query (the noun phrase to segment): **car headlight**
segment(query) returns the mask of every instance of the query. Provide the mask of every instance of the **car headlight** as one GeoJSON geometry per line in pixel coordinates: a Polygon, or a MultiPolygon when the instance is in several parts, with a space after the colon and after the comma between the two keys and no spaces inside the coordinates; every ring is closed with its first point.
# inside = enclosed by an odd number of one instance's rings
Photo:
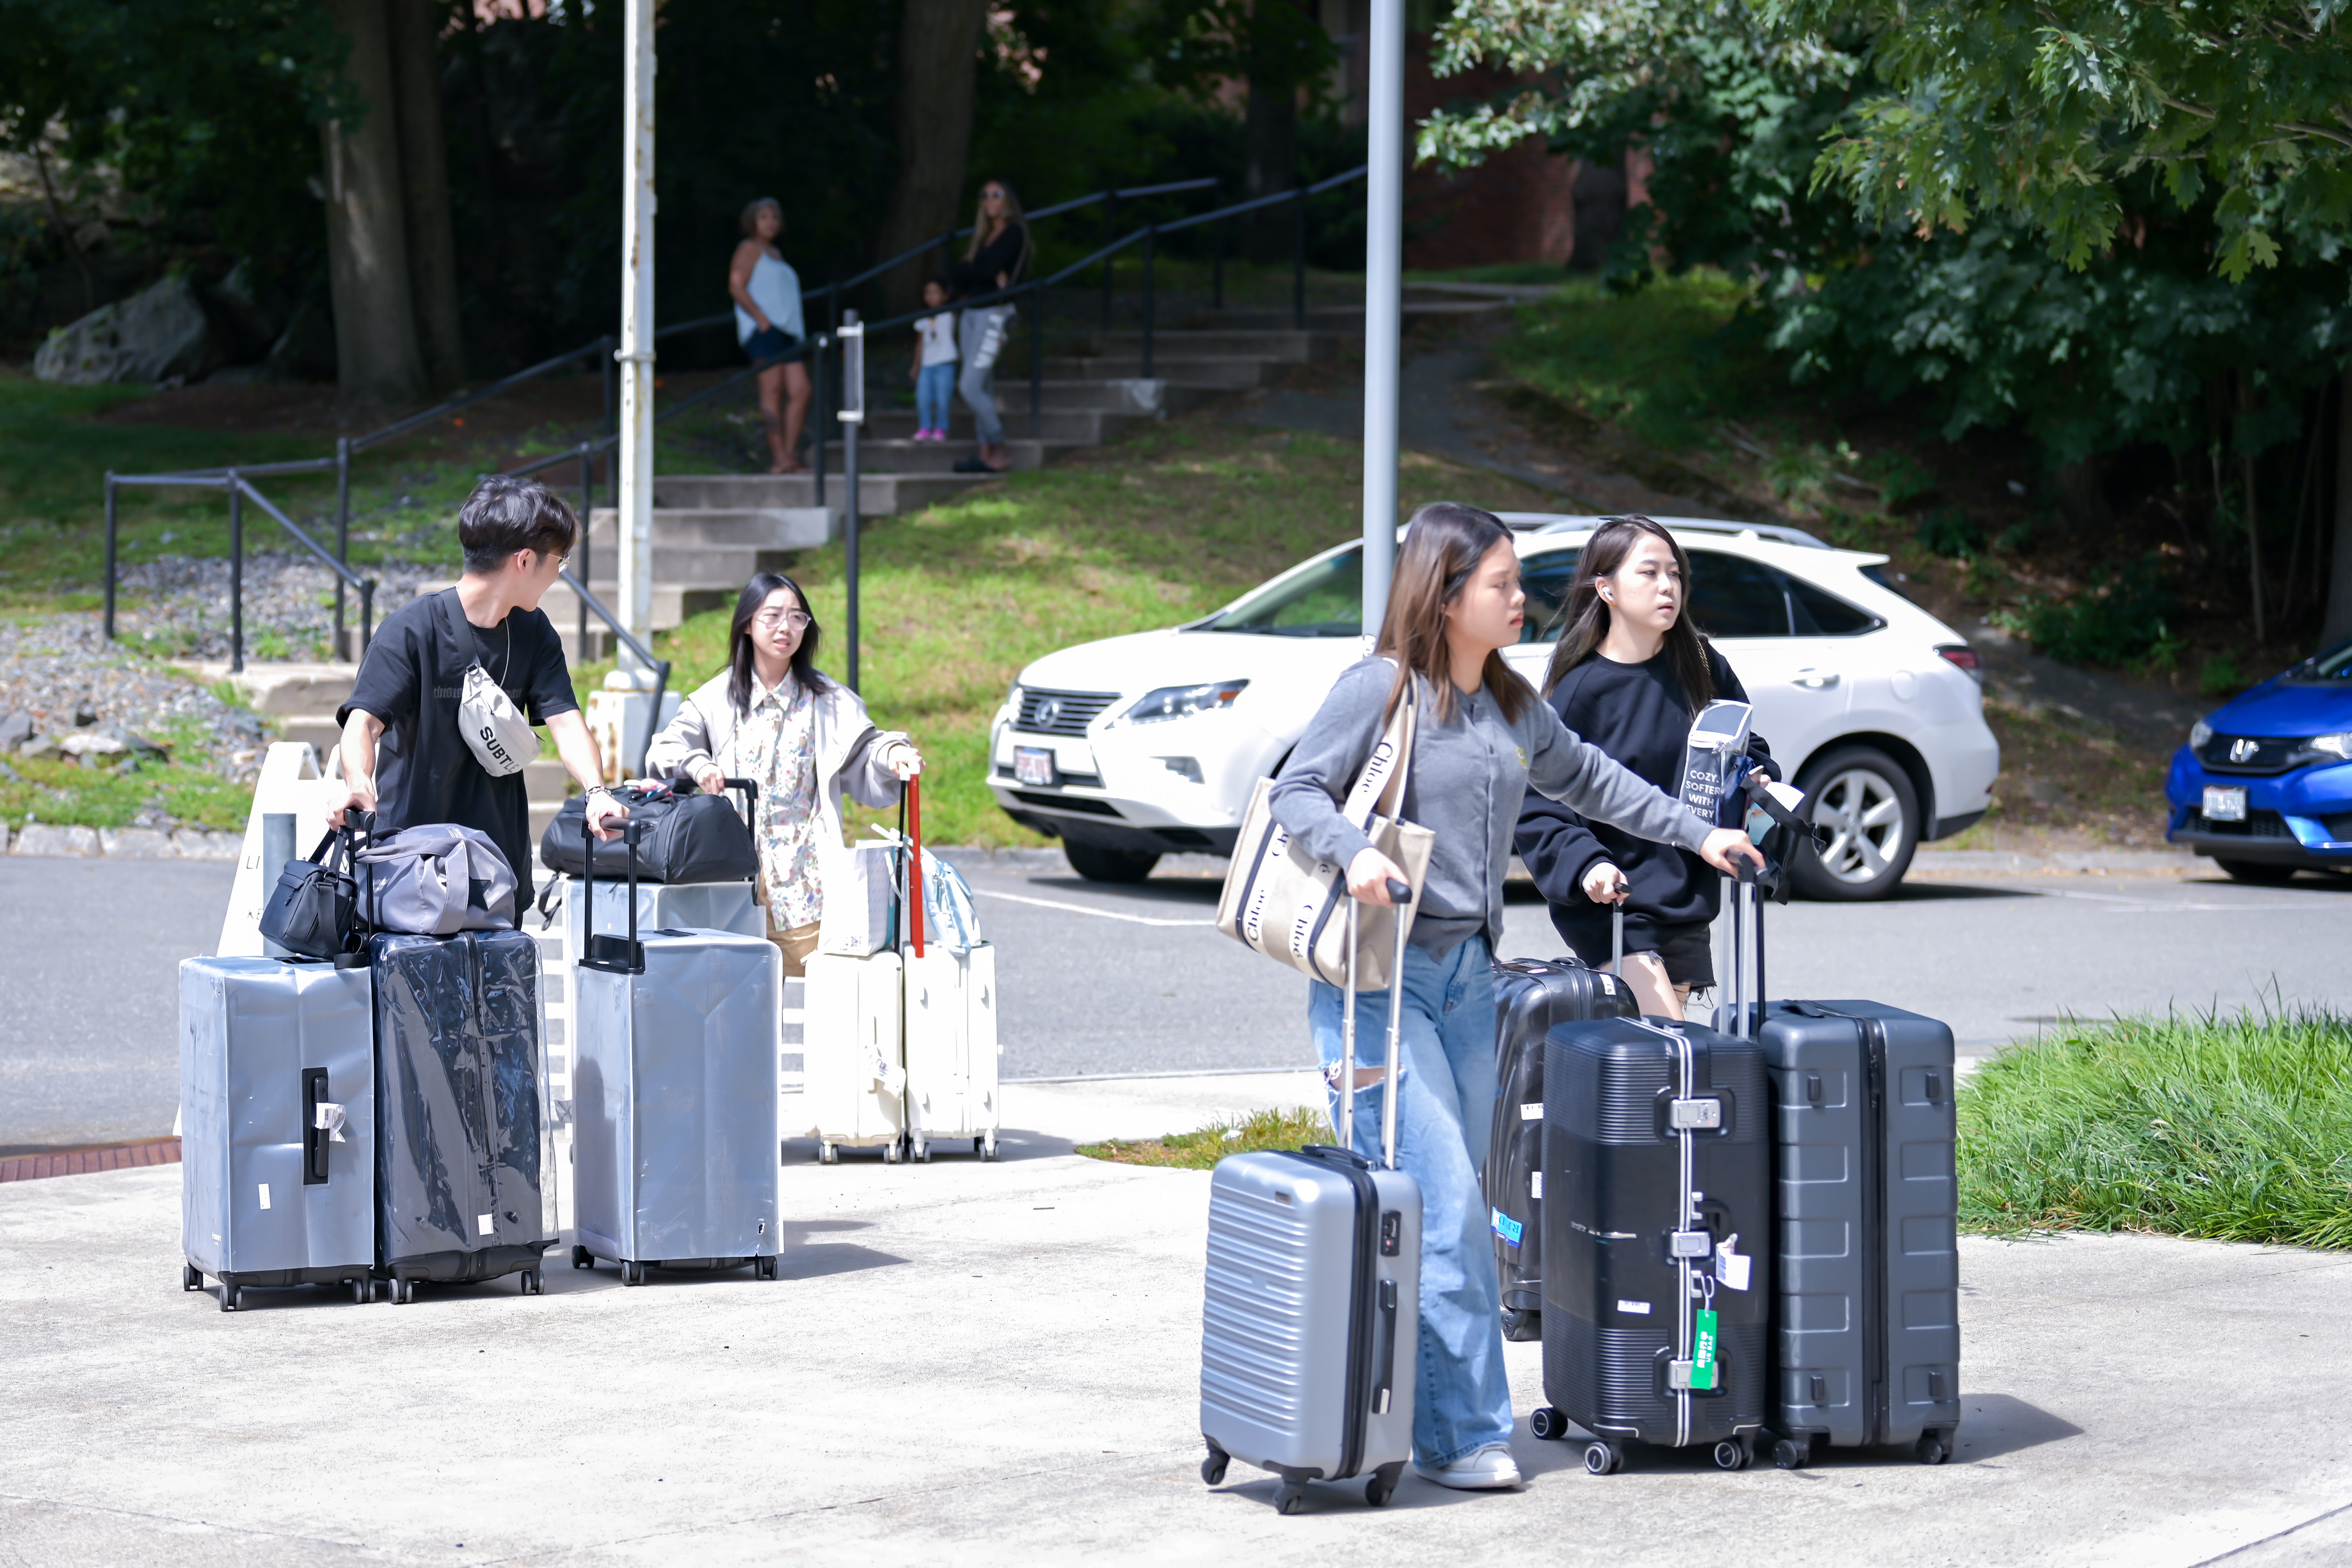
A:
{"type": "Polygon", "coordinates": [[[2192,750],[2200,750],[2212,738],[2214,732],[2210,725],[2202,717],[2193,724],[2189,735],[2189,745],[2192,750]]]}
{"type": "Polygon", "coordinates": [[[1249,683],[1245,680],[1233,680],[1192,685],[1160,688],[1146,694],[1122,715],[1123,722],[1141,724],[1185,717],[1229,707],[1249,683]]]}
{"type": "Polygon", "coordinates": [[[2341,758],[2352,759],[2352,732],[2312,737],[2306,743],[2309,749],[2341,758]]]}

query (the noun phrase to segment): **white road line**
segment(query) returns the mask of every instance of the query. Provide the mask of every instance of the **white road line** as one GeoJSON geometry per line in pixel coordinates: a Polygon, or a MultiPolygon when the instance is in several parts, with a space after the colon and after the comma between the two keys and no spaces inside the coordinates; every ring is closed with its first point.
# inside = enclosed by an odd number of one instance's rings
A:
{"type": "Polygon", "coordinates": [[[2175,912],[2306,911],[2323,907],[2316,900],[2310,903],[2253,903],[2235,904],[2158,901],[2067,890],[2050,890],[2047,896],[2126,906],[2122,912],[2175,912]]]}
{"type": "Polygon", "coordinates": [[[1160,919],[1116,912],[1065,902],[1013,894],[985,888],[973,888],[977,895],[1153,926],[1169,927],[1192,926],[1214,926],[1214,920],[1185,919],[1160,919]]]}

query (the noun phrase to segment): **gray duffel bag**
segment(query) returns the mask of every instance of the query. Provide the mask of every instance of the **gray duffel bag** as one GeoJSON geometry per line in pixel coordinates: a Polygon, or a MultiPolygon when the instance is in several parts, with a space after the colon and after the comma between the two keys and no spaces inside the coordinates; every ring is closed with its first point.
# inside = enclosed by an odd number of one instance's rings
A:
{"type": "Polygon", "coordinates": [[[486,834],[464,826],[444,823],[414,827],[370,842],[357,856],[360,904],[365,921],[377,931],[446,936],[467,930],[497,930],[515,927],[517,879],[508,861],[486,834]]]}

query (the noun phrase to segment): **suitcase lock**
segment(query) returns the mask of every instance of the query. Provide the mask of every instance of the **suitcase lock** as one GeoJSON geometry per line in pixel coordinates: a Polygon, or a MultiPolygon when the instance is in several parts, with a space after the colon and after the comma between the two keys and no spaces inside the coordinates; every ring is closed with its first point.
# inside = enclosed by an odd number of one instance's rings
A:
{"type": "Polygon", "coordinates": [[[1668,1233],[1668,1257],[1677,1259],[1706,1259],[1714,1252],[1715,1239],[1712,1233],[1706,1230],[1680,1230],[1668,1233]]]}
{"type": "Polygon", "coordinates": [[[1722,1103],[1719,1098],[1675,1099],[1669,1103],[1669,1127],[1675,1131],[1717,1130],[1722,1126],[1722,1103]]]}

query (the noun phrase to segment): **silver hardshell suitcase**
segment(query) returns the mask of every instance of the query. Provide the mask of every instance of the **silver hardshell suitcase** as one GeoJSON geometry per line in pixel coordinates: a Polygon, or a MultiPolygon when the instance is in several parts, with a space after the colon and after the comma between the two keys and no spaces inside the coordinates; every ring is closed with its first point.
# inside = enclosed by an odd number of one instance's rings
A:
{"type": "Polygon", "coordinates": [[[197,1290],[207,1273],[221,1281],[220,1310],[237,1310],[245,1289],[314,1283],[348,1287],[360,1302],[371,1299],[374,1251],[374,1063],[371,977],[367,965],[258,957],[196,957],[181,964],[181,1069],[184,1288],[197,1290]]]}
{"type": "MultiPolygon", "coordinates": [[[[761,1280],[776,1278],[779,1241],[778,1030],[782,982],[781,953],[770,940],[739,932],[636,926],[635,888],[622,901],[627,935],[591,934],[577,968],[574,1169],[578,1239],[572,1264],[589,1269],[599,1257],[620,1264],[625,1284],[642,1283],[646,1267],[751,1267],[761,1280]]],[[[593,907],[604,907],[592,871],[583,880],[583,896],[593,907]]]]}
{"type": "Polygon", "coordinates": [[[1212,1177],[1199,1420],[1207,1448],[1202,1478],[1215,1487],[1234,1458],[1282,1477],[1276,1507],[1285,1514],[1298,1511],[1311,1479],[1340,1480],[1369,1473],[1365,1499],[1376,1507],[1391,1496],[1412,1451],[1418,1333],[1421,1197],[1414,1178],[1396,1167],[1395,1109],[1406,918],[1395,920],[1381,1165],[1353,1153],[1355,899],[1348,900],[1349,979],[1343,1016],[1339,1145],[1241,1154],[1221,1159],[1212,1177]]]}

